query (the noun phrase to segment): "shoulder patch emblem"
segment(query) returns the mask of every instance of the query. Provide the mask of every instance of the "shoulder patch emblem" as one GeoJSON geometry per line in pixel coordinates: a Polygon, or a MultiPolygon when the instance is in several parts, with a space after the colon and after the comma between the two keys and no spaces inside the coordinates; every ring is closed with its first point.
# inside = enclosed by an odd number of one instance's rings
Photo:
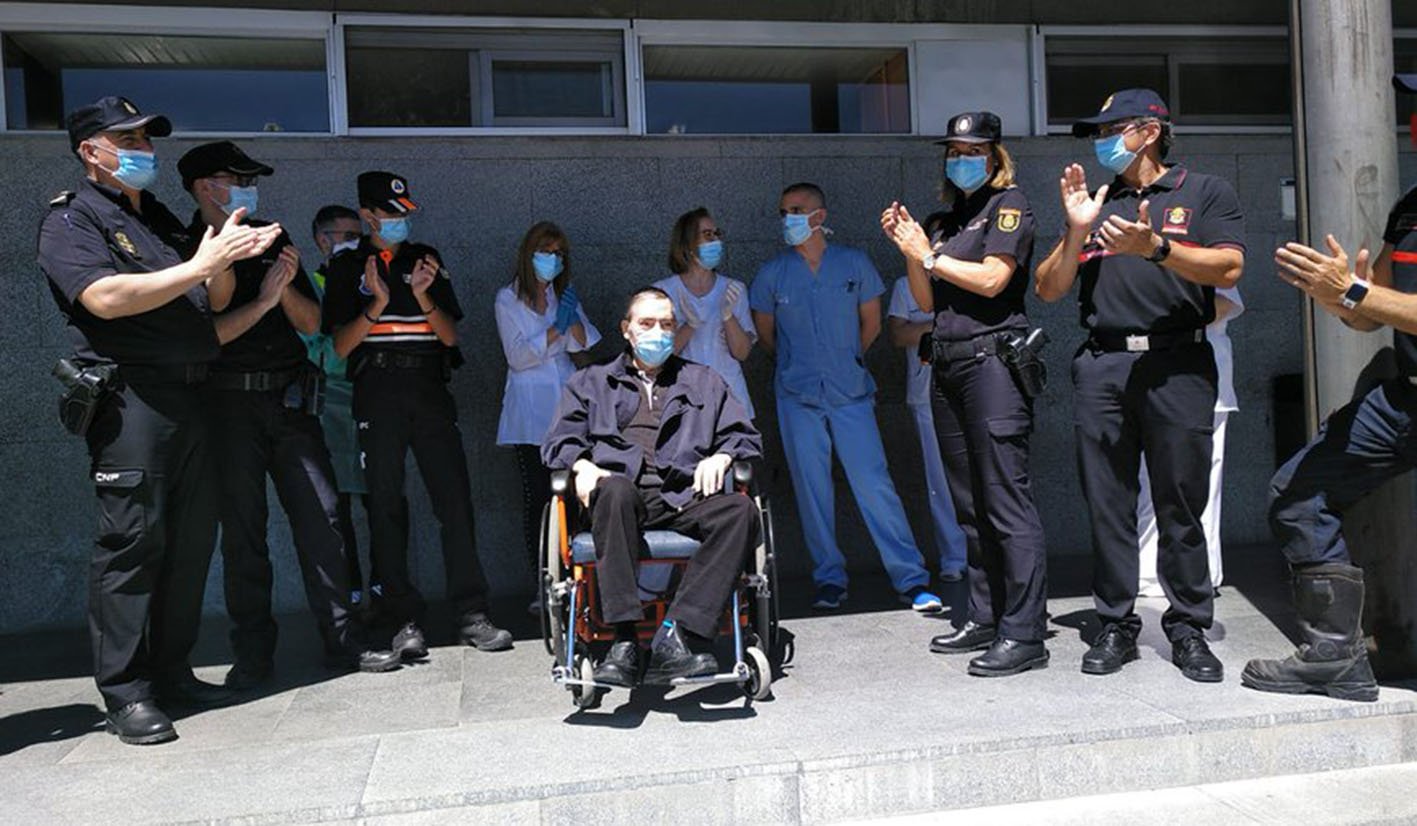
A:
{"type": "Polygon", "coordinates": [[[137,251],[135,246],[124,232],[114,232],[114,239],[123,251],[132,256],[137,256],[137,251]]]}
{"type": "Polygon", "coordinates": [[[1193,213],[1192,209],[1177,206],[1166,210],[1162,228],[1162,233],[1187,234],[1193,213]]]}
{"type": "Polygon", "coordinates": [[[1019,227],[1021,219],[1021,210],[1013,208],[1000,208],[997,213],[996,224],[998,230],[1002,232],[1015,232],[1019,227]]]}

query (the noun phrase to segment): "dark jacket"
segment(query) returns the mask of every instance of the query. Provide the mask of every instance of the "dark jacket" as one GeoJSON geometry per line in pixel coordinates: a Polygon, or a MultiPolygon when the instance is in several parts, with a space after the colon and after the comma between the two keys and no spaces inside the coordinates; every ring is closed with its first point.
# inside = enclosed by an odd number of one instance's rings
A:
{"type": "MultiPolygon", "coordinates": [[[[725,382],[713,369],[672,356],[662,368],[657,382],[669,387],[656,440],[654,467],[664,481],[660,492],[667,504],[680,509],[693,500],[693,473],[701,460],[722,452],[739,461],[761,458],[763,441],[740,402],[732,396],[725,382]]],[[[627,353],[607,364],[591,366],[576,372],[567,383],[552,424],[542,444],[542,460],[548,468],[570,470],[577,460],[587,459],[605,470],[637,479],[644,461],[641,449],[624,439],[623,433],[645,399],[642,387],[635,375],[627,353]]]]}

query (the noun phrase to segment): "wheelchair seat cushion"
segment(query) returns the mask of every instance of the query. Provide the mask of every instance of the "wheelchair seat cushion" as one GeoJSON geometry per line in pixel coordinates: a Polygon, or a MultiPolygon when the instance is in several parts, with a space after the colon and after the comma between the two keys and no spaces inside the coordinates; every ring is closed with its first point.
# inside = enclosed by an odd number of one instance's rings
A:
{"type": "MultiPolygon", "coordinates": [[[[700,545],[699,541],[673,531],[661,530],[650,530],[644,532],[645,543],[648,547],[648,559],[686,559],[691,557],[700,545]]],[[[579,563],[595,562],[596,558],[592,535],[588,532],[581,532],[572,539],[572,557],[574,562],[579,563]]]]}

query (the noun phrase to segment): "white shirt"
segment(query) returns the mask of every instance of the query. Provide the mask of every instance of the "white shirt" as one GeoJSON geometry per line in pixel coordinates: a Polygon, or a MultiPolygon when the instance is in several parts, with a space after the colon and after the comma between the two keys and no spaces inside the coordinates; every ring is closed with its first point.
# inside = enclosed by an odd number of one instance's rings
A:
{"type": "MultiPolygon", "coordinates": [[[[931,391],[931,367],[922,363],[915,348],[907,348],[905,353],[907,385],[906,402],[910,405],[922,405],[929,404],[931,391]]],[[[903,318],[909,323],[932,322],[934,317],[932,313],[925,312],[920,309],[909,288],[909,278],[899,277],[893,287],[887,311],[889,317],[903,318]]]]}
{"type": "Polygon", "coordinates": [[[750,314],[747,285],[725,276],[717,275],[710,291],[704,296],[695,296],[677,274],[657,281],[654,285],[671,295],[679,321],[684,322],[683,305],[689,303],[703,323],[695,332],[679,356],[683,358],[713,368],[724,379],[730,390],[745,407],[750,418],[755,415],[740,363],[729,350],[721,313],[723,296],[730,283],[738,283],[740,293],[732,312],[751,341],[758,339],[750,314]]]}
{"type": "Polygon", "coordinates": [[[586,316],[583,306],[576,309],[586,336],[586,343],[583,347],[569,332],[547,346],[547,331],[554,325],[559,301],[551,284],[546,285],[546,312],[540,315],[518,297],[513,283],[500,289],[495,297],[495,319],[508,367],[496,444],[540,444],[550,426],[565,383],[575,370],[569,354],[591,349],[602,337],[586,316]]]}
{"type": "Polygon", "coordinates": [[[1217,367],[1218,379],[1217,412],[1231,412],[1239,410],[1233,383],[1233,353],[1232,344],[1227,332],[1228,323],[1241,315],[1244,310],[1244,305],[1237,287],[1216,289],[1216,299],[1223,298],[1228,299],[1234,305],[1228,316],[1213,322],[1207,327],[1206,334],[1213,348],[1217,367]]]}

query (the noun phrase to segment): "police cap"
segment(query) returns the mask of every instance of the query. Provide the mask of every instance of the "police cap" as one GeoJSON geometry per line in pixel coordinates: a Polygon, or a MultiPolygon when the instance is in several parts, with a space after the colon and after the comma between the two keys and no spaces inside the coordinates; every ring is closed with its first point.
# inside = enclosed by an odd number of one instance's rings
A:
{"type": "Polygon", "coordinates": [[[934,143],[938,145],[944,145],[952,142],[975,143],[998,143],[1001,137],[1001,122],[997,114],[987,111],[961,113],[951,118],[947,127],[947,137],[934,143]]]}
{"type": "Polygon", "coordinates": [[[411,199],[406,179],[393,173],[381,171],[368,171],[359,175],[357,181],[358,198],[361,207],[370,208],[379,208],[391,213],[402,214],[419,209],[411,199]]]}
{"type": "Polygon", "coordinates": [[[220,172],[228,172],[238,176],[270,176],[274,171],[272,167],[254,160],[231,141],[219,141],[200,145],[188,151],[178,161],[178,170],[182,177],[184,188],[190,189],[193,182],[198,179],[208,177],[220,172]]]}
{"type": "Polygon", "coordinates": [[[1394,87],[1398,92],[1413,93],[1417,93],[1417,74],[1394,74],[1392,81],[1394,87]]]}
{"type": "Polygon", "coordinates": [[[1095,134],[1102,124],[1136,118],[1153,118],[1167,122],[1171,121],[1169,110],[1161,96],[1150,89],[1134,88],[1119,91],[1111,95],[1104,101],[1098,115],[1076,121],[1072,126],[1072,134],[1076,137],[1086,137],[1095,134]]]}
{"type": "Polygon", "coordinates": [[[80,143],[103,131],[129,131],[144,127],[150,137],[164,137],[171,134],[172,126],[168,118],[162,115],[143,115],[134,104],[124,97],[106,96],[91,104],[78,107],[67,114],[66,123],[72,150],[76,150],[80,143]]]}

